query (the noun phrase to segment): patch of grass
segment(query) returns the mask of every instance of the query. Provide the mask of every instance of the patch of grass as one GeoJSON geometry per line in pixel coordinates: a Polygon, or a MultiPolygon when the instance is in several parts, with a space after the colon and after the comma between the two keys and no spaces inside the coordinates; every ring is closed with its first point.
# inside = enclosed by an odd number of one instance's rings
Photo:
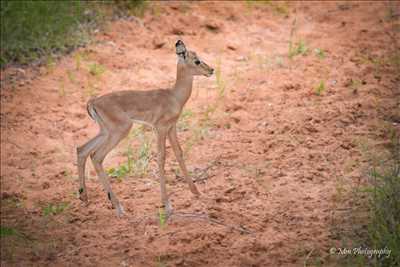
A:
{"type": "Polygon", "coordinates": [[[148,168],[150,162],[151,142],[151,137],[147,136],[146,134],[142,132],[142,133],[138,135],[140,141],[140,145],[138,150],[137,153],[134,158],[133,169],[135,174],[142,176],[147,174],[148,168]]]}
{"type": "Polygon", "coordinates": [[[120,181],[128,175],[134,174],[139,176],[143,176],[147,174],[151,156],[151,135],[145,132],[143,127],[141,126],[133,129],[129,135],[129,138],[126,151],[124,154],[127,159],[125,163],[121,164],[116,167],[109,168],[107,171],[108,175],[120,181]],[[140,143],[139,147],[134,151],[132,148],[132,139],[138,139],[140,143]]]}
{"type": "Polygon", "coordinates": [[[14,236],[18,236],[19,234],[19,233],[15,228],[11,227],[4,226],[0,226],[0,237],[14,236]]]}
{"type": "Polygon", "coordinates": [[[89,65],[89,73],[92,75],[97,77],[103,74],[106,70],[106,68],[102,65],[97,63],[93,63],[89,65]]]}
{"type": "Polygon", "coordinates": [[[369,144],[365,140],[361,140],[359,144],[366,159],[369,163],[369,169],[367,173],[368,180],[368,184],[360,187],[356,187],[354,191],[355,195],[352,201],[356,204],[354,209],[350,209],[351,229],[345,230],[344,238],[350,238],[350,241],[345,243],[342,247],[353,248],[361,247],[371,250],[386,250],[385,254],[381,255],[374,254],[370,256],[362,255],[348,255],[341,260],[348,266],[365,266],[384,267],[399,266],[400,262],[400,152],[400,135],[393,126],[388,127],[385,123],[382,128],[386,129],[384,136],[391,142],[387,142],[384,151],[374,149],[373,144],[369,144]],[[386,254],[390,250],[390,255],[386,254]]]}
{"type": "MultiPolygon", "coordinates": [[[[0,61],[0,67],[2,68],[11,63],[26,64],[39,59],[41,60],[53,54],[67,53],[80,46],[87,44],[90,40],[90,35],[93,30],[104,24],[108,20],[118,14],[138,16],[139,17],[143,16],[147,6],[148,1],[144,0],[111,0],[89,1],[80,0],[48,1],[39,0],[37,1],[25,1],[3,0],[0,3],[1,26],[0,61]]],[[[77,64],[78,69],[80,64],[77,64]]]]}
{"type": "Polygon", "coordinates": [[[158,216],[159,220],[159,224],[162,229],[166,224],[167,216],[165,211],[164,208],[159,208],[158,216]]]}
{"type": "Polygon", "coordinates": [[[119,181],[122,181],[123,176],[124,177],[131,172],[127,164],[122,164],[117,167],[113,167],[108,169],[107,172],[110,177],[115,178],[119,181]]]}
{"type": "Polygon", "coordinates": [[[62,202],[60,203],[51,203],[46,206],[42,208],[42,212],[44,216],[55,215],[57,215],[61,213],[66,209],[68,208],[69,204],[68,202],[62,202]]]}
{"type": "Polygon", "coordinates": [[[32,246],[33,242],[32,238],[20,230],[14,227],[2,225],[0,227],[0,233],[1,243],[0,250],[2,265],[3,267],[3,263],[8,261],[16,263],[20,257],[18,257],[22,254],[18,253],[22,250],[28,249],[32,246]]]}
{"type": "Polygon", "coordinates": [[[131,146],[131,142],[129,142],[127,146],[127,149],[125,155],[127,159],[126,163],[121,164],[117,167],[113,167],[107,170],[108,175],[111,177],[116,178],[119,182],[123,181],[121,180],[128,175],[133,173],[134,167],[133,151],[131,146]]]}
{"type": "Polygon", "coordinates": [[[319,84],[316,86],[314,90],[316,95],[320,96],[325,90],[326,89],[325,87],[325,83],[322,79],[319,84]]]}
{"type": "Polygon", "coordinates": [[[57,1],[53,2],[45,1],[15,1],[5,0],[1,2],[1,54],[0,59],[1,67],[4,67],[7,63],[16,62],[24,64],[55,52],[60,52],[67,51],[84,43],[87,41],[87,32],[88,28],[81,25],[87,25],[96,20],[96,16],[90,16],[86,15],[85,11],[88,5],[82,1],[57,1]]]}
{"type": "Polygon", "coordinates": [[[391,250],[390,257],[375,258],[375,266],[400,266],[400,177],[400,136],[394,131],[392,138],[393,161],[390,165],[380,169],[376,168],[372,168],[369,175],[372,181],[372,185],[369,189],[370,194],[371,220],[368,226],[368,232],[369,242],[372,248],[379,249],[387,248],[391,250]]]}
{"type": "Polygon", "coordinates": [[[324,59],[326,57],[325,52],[324,50],[319,48],[315,48],[314,51],[315,55],[320,59],[324,59]]]}
{"type": "Polygon", "coordinates": [[[296,56],[298,55],[302,55],[304,56],[308,54],[309,49],[306,44],[303,40],[301,40],[298,42],[293,46],[292,42],[290,42],[289,47],[289,58],[291,59],[296,56]]]}

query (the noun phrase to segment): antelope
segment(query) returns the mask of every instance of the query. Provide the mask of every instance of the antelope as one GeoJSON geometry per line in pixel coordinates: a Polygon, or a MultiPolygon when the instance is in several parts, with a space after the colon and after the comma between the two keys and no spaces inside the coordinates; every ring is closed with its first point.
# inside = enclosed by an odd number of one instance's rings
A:
{"type": "Polygon", "coordinates": [[[212,76],[214,70],[199,58],[195,52],[187,50],[183,41],[178,40],[175,45],[176,52],[178,59],[176,81],[174,87],[167,89],[140,91],[130,90],[114,92],[89,100],[87,104],[87,111],[90,117],[99,125],[100,131],[95,137],[83,145],[77,148],[77,161],[80,187],[79,192],[79,199],[86,203],[88,199],[85,181],[85,171],[86,159],[90,156],[96,172],[118,217],[124,216],[124,210],[120,202],[112,190],[106,173],[103,167],[103,162],[108,153],[128,134],[134,122],[150,126],[157,136],[158,170],[161,192],[161,202],[168,217],[173,211],[166,192],[165,171],[166,138],[168,138],[186,182],[191,192],[196,196],[201,195],[189,175],[183,157],[183,153],[178,141],[176,124],[184,106],[191,95],[194,76],[212,76]]]}

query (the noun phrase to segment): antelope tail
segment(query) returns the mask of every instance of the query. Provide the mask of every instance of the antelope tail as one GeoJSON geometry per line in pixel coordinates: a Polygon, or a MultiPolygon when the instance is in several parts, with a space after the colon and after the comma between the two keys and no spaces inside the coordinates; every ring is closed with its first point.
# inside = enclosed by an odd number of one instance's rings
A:
{"type": "Polygon", "coordinates": [[[97,113],[93,104],[95,103],[93,103],[95,99],[96,98],[91,98],[87,103],[87,110],[88,114],[93,120],[97,122],[99,118],[98,114],[97,113]]]}

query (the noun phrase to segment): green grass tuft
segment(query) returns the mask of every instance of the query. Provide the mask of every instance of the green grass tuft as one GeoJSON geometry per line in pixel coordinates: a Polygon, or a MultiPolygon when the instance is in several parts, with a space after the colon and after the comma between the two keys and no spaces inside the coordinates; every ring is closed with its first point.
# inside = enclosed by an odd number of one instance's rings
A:
{"type": "Polygon", "coordinates": [[[324,81],[320,81],[320,82],[315,88],[315,94],[319,96],[324,92],[326,88],[325,87],[325,83],[324,81]]]}
{"type": "MultiPolygon", "coordinates": [[[[128,15],[143,16],[147,6],[147,1],[143,0],[118,0],[86,1],[82,0],[46,1],[26,1],[2,0],[0,3],[1,26],[0,59],[0,67],[3,68],[9,64],[15,63],[22,64],[27,64],[33,61],[46,59],[46,58],[55,54],[70,52],[77,47],[87,44],[90,40],[90,33],[115,15],[123,13],[128,15]],[[111,6],[111,12],[109,12],[111,6]]],[[[79,62],[77,62],[77,68],[79,68],[79,62]]]]}
{"type": "Polygon", "coordinates": [[[10,227],[2,226],[0,228],[0,237],[15,236],[19,235],[18,231],[14,228],[10,227]]]}
{"type": "Polygon", "coordinates": [[[314,51],[315,55],[320,59],[324,59],[326,57],[325,52],[324,50],[319,48],[315,48],[314,51]]]}
{"type": "Polygon", "coordinates": [[[1,5],[1,51],[0,62],[2,67],[8,63],[16,62],[23,64],[28,63],[41,57],[50,55],[57,52],[65,52],[84,43],[88,40],[85,30],[79,26],[83,23],[95,20],[96,16],[89,16],[85,14],[86,4],[82,1],[18,1],[2,0],[1,5]]]}
{"type": "Polygon", "coordinates": [[[167,218],[166,212],[165,212],[164,208],[159,208],[158,216],[159,220],[159,224],[162,229],[165,226],[167,218]]]}
{"type": "Polygon", "coordinates": [[[93,63],[89,65],[89,73],[92,75],[98,77],[96,76],[101,76],[106,70],[106,68],[102,65],[97,63],[93,63]]]}
{"type": "Polygon", "coordinates": [[[369,172],[372,179],[372,185],[370,189],[371,220],[368,226],[369,241],[372,248],[377,249],[388,248],[391,252],[390,257],[375,257],[376,266],[400,266],[400,180],[400,137],[394,130],[391,134],[391,147],[393,158],[392,164],[383,168],[374,168],[369,172]]]}
{"type": "Polygon", "coordinates": [[[300,40],[297,44],[293,46],[292,42],[290,40],[289,47],[289,58],[291,59],[295,56],[299,55],[303,55],[303,56],[307,55],[307,54],[309,50],[306,44],[303,40],[300,40]]]}
{"type": "Polygon", "coordinates": [[[44,216],[55,215],[57,215],[63,212],[69,205],[70,204],[66,202],[63,202],[59,203],[55,203],[57,204],[51,203],[43,208],[42,211],[44,216]]]}

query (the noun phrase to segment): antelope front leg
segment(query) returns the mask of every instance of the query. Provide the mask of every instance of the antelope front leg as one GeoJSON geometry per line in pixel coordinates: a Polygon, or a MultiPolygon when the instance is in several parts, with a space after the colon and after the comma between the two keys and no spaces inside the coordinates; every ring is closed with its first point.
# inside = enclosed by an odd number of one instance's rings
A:
{"type": "Polygon", "coordinates": [[[166,129],[162,128],[157,130],[158,146],[158,163],[160,184],[161,194],[161,201],[165,208],[166,212],[167,218],[172,214],[173,210],[168,198],[167,192],[166,191],[165,170],[165,156],[166,136],[167,132],[166,129]]]}
{"type": "Polygon", "coordinates": [[[194,194],[196,195],[200,195],[200,193],[190,177],[185,164],[183,157],[183,153],[177,138],[176,125],[174,125],[170,130],[168,134],[169,139],[175,155],[182,171],[185,179],[189,186],[190,191],[194,194]]]}

